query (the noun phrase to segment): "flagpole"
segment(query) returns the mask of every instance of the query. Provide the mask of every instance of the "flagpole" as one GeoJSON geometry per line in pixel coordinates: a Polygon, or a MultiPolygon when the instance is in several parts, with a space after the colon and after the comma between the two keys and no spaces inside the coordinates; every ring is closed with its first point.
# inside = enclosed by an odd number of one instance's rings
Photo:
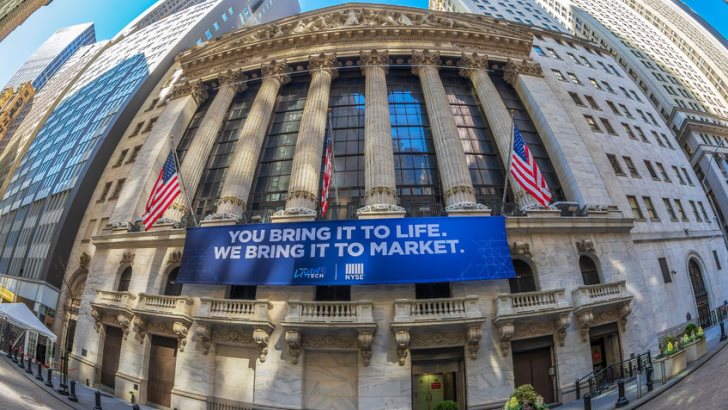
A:
{"type": "Polygon", "coordinates": [[[173,136],[170,136],[171,151],[172,151],[176,169],[177,169],[177,175],[179,180],[179,184],[186,201],[186,204],[190,212],[194,226],[199,226],[198,222],[195,215],[194,211],[192,208],[191,200],[188,194],[184,181],[181,170],[180,162],[174,145],[173,136]]]}
{"type": "Polygon", "coordinates": [[[507,160],[507,167],[505,176],[505,180],[502,198],[501,214],[505,214],[505,205],[511,166],[513,153],[514,139],[515,129],[514,114],[515,110],[510,110],[511,124],[510,140],[509,147],[509,152],[507,160]]]}
{"type": "Polygon", "coordinates": [[[336,205],[339,206],[339,198],[338,185],[336,181],[335,155],[333,136],[332,119],[331,121],[332,115],[332,110],[330,107],[328,110],[327,120],[329,129],[330,143],[332,166],[332,177],[333,175],[332,181],[334,186],[335,196],[336,205]]]}

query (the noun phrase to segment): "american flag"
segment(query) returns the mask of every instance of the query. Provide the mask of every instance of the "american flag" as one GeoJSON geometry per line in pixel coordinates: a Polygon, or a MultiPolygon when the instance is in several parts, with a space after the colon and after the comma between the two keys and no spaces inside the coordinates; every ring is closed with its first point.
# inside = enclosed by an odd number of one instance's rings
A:
{"type": "Polygon", "coordinates": [[[329,195],[330,187],[333,176],[332,142],[330,129],[327,127],[325,138],[325,159],[321,199],[321,212],[322,218],[326,214],[329,204],[329,195]]]}
{"type": "Polygon", "coordinates": [[[520,186],[539,202],[542,206],[547,207],[551,200],[551,192],[536,163],[518,128],[514,126],[514,142],[513,153],[511,159],[511,173],[520,186]]]}
{"type": "Polygon", "coordinates": [[[150,229],[154,224],[164,213],[181,192],[175,161],[174,155],[171,150],[160,172],[148,199],[143,217],[143,222],[146,230],[150,229]]]}

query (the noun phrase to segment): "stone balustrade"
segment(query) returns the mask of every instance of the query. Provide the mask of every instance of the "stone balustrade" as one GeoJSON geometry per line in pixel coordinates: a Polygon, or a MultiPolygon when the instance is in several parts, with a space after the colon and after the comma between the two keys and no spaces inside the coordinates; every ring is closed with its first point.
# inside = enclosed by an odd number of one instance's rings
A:
{"type": "Polygon", "coordinates": [[[585,286],[578,287],[572,292],[575,308],[607,302],[619,300],[632,297],[626,287],[626,282],[623,281],[585,286]]]}
{"type": "Polygon", "coordinates": [[[134,310],[147,315],[156,315],[179,316],[190,319],[191,317],[193,301],[190,297],[180,296],[150,295],[143,293],[139,295],[139,300],[134,310]]]}
{"type": "Polygon", "coordinates": [[[432,321],[451,320],[455,319],[478,318],[482,316],[478,304],[479,296],[467,296],[456,298],[426,299],[415,300],[405,299],[398,299],[394,301],[395,314],[394,318],[394,322],[432,321]]]}
{"type": "Polygon", "coordinates": [[[366,323],[374,321],[372,313],[373,309],[373,305],[371,301],[334,302],[308,301],[289,301],[287,315],[285,321],[288,322],[311,323],[366,323]]]}
{"type": "Polygon", "coordinates": [[[518,293],[512,294],[501,294],[497,296],[496,303],[496,317],[507,316],[528,315],[534,313],[570,307],[565,297],[565,293],[564,289],[550,290],[518,293]]]}
{"type": "Polygon", "coordinates": [[[113,308],[121,310],[128,310],[132,309],[137,298],[135,295],[129,292],[113,291],[96,290],[96,297],[92,305],[103,307],[113,308]]]}
{"type": "Polygon", "coordinates": [[[203,319],[231,321],[238,321],[248,322],[252,321],[259,322],[265,322],[269,321],[268,311],[272,306],[268,300],[242,300],[201,297],[200,300],[200,305],[195,313],[195,319],[203,319]]]}
{"type": "Polygon", "coordinates": [[[618,321],[624,330],[626,325],[627,317],[631,312],[630,304],[633,296],[627,289],[625,281],[620,281],[608,283],[582,286],[578,287],[572,291],[572,295],[574,302],[575,312],[579,325],[583,341],[589,340],[589,329],[596,325],[609,322],[618,321]]]}

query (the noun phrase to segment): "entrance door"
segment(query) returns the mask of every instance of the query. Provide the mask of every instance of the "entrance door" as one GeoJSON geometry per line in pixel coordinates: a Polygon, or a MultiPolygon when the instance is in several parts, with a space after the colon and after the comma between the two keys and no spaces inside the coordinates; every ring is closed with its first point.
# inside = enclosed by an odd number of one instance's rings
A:
{"type": "Polygon", "coordinates": [[[707,289],[705,285],[700,267],[695,259],[691,259],[689,262],[689,274],[691,281],[695,299],[699,322],[702,327],[707,327],[711,325],[710,318],[710,312],[707,289]]]}
{"type": "Polygon", "coordinates": [[[151,341],[148,376],[148,389],[147,397],[148,401],[161,406],[169,407],[171,403],[171,391],[174,385],[177,347],[177,340],[173,338],[164,337],[153,335],[151,341]]]}
{"type": "Polygon", "coordinates": [[[426,374],[415,376],[416,385],[415,383],[415,410],[433,410],[438,404],[444,400],[444,376],[441,372],[436,374],[426,374]]]}
{"type": "Polygon", "coordinates": [[[513,354],[515,387],[525,384],[531,384],[539,395],[541,395],[546,403],[552,403],[555,401],[554,394],[553,379],[549,372],[552,365],[552,358],[551,347],[541,347],[536,349],[514,352],[513,354]]]}
{"type": "Polygon", "coordinates": [[[116,373],[118,371],[119,359],[122,341],[122,332],[120,328],[109,326],[105,326],[105,333],[101,372],[101,384],[114,390],[116,373]]]}
{"type": "Polygon", "coordinates": [[[594,373],[611,365],[617,364],[622,361],[622,357],[619,333],[616,322],[590,328],[589,332],[591,348],[591,356],[594,373]]]}
{"type": "Polygon", "coordinates": [[[466,402],[464,353],[463,348],[445,348],[441,349],[434,349],[412,350],[411,354],[412,362],[412,401],[414,410],[433,410],[442,402],[448,400],[457,403],[460,409],[468,408],[466,402]]]}

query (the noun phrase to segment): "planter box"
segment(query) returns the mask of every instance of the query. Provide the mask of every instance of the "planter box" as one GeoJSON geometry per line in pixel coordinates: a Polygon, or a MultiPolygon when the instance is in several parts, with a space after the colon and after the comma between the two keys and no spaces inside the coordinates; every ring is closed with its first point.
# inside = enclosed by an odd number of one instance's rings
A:
{"type": "Polygon", "coordinates": [[[666,380],[670,379],[684,370],[687,365],[687,355],[685,350],[681,350],[668,357],[665,357],[654,360],[654,372],[655,380],[666,380]]]}
{"type": "Polygon", "coordinates": [[[691,363],[695,361],[704,355],[707,351],[707,343],[705,338],[701,339],[688,344],[683,347],[686,353],[686,362],[691,363]]]}

